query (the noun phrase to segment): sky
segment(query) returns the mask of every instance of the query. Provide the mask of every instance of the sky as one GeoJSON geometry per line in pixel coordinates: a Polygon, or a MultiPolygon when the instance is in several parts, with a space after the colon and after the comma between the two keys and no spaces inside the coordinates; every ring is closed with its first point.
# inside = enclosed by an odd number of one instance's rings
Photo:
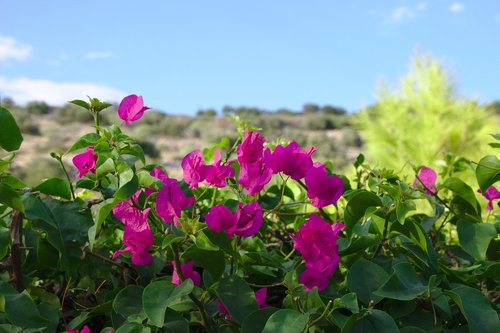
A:
{"type": "Polygon", "coordinates": [[[256,107],[270,111],[282,108],[299,111],[305,103],[328,104],[355,111],[376,102],[377,84],[382,79],[394,87],[409,69],[411,60],[417,52],[431,54],[441,60],[462,95],[485,103],[500,99],[500,0],[466,1],[436,0],[420,1],[260,0],[244,1],[196,0],[174,1],[148,0],[142,1],[94,0],[78,1],[0,0],[0,98],[11,97],[18,105],[33,100],[42,100],[51,105],[63,105],[67,100],[84,99],[88,95],[112,102],[118,102],[128,94],[142,95],[146,106],[172,114],[195,114],[198,110],[210,108],[220,111],[225,105],[256,107]]]}

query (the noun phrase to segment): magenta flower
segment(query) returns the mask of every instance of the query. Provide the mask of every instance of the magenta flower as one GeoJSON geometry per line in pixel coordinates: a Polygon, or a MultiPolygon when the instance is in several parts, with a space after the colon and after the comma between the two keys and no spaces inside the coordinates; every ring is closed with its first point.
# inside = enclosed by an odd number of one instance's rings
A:
{"type": "Polygon", "coordinates": [[[209,212],[205,217],[205,221],[209,228],[218,233],[219,233],[224,229],[229,237],[233,237],[232,236],[236,228],[236,217],[231,210],[222,204],[220,204],[211,208],[209,212]]]}
{"type": "Polygon", "coordinates": [[[311,203],[314,207],[321,208],[334,203],[339,199],[343,192],[343,182],[341,178],[336,176],[329,176],[324,164],[318,162],[313,164],[313,166],[307,173],[305,177],[305,181],[307,188],[307,195],[310,200],[311,198],[311,203]]]}
{"type": "MultiPolygon", "coordinates": [[[[199,273],[198,272],[193,270],[193,266],[194,262],[195,261],[191,260],[186,263],[187,264],[180,263],[183,279],[190,279],[193,281],[194,285],[199,286],[201,282],[201,278],[199,273]]],[[[180,285],[182,283],[179,276],[178,275],[176,265],[175,266],[175,261],[172,261],[171,263],[173,267],[172,281],[172,284],[180,285]]]]}
{"type": "Polygon", "coordinates": [[[230,177],[234,177],[235,171],[229,164],[221,164],[221,156],[219,150],[214,150],[214,163],[205,167],[206,176],[206,180],[210,185],[221,188],[227,186],[226,178],[230,177]]]}
{"type": "Polygon", "coordinates": [[[424,166],[420,169],[418,177],[421,181],[421,182],[417,179],[414,180],[413,184],[413,188],[417,189],[418,188],[422,188],[422,183],[427,189],[424,188],[424,193],[428,194],[426,195],[431,195],[436,192],[435,184],[437,179],[437,173],[431,168],[424,166]]]}
{"type": "Polygon", "coordinates": [[[238,209],[236,213],[236,224],[234,233],[239,236],[244,237],[250,237],[256,234],[259,230],[262,225],[263,219],[263,214],[262,209],[260,205],[256,200],[244,206],[240,201],[238,209]]]}
{"type": "Polygon", "coordinates": [[[91,333],[89,328],[86,324],[81,330],[74,329],[70,327],[68,327],[68,331],[66,332],[71,333],[91,333]]]}
{"type": "Polygon", "coordinates": [[[306,281],[308,290],[317,285],[319,291],[326,289],[325,283],[336,270],[339,260],[337,241],[338,233],[346,226],[338,223],[331,225],[316,214],[311,214],[310,219],[300,227],[294,238],[294,248],[300,252],[306,264],[306,271],[302,274],[307,274],[301,280],[306,281]]]}
{"type": "Polygon", "coordinates": [[[178,224],[178,219],[181,215],[181,211],[185,208],[191,206],[194,202],[194,197],[187,197],[177,183],[175,179],[168,178],[168,181],[165,185],[159,192],[156,198],[156,210],[158,215],[163,219],[165,223],[173,223],[178,224]]]}
{"type": "Polygon", "coordinates": [[[96,172],[95,167],[98,155],[94,153],[94,147],[87,147],[86,152],[77,155],[72,159],[73,163],[78,170],[79,171],[78,176],[80,178],[90,171],[90,172],[94,173],[96,172]]]}
{"type": "Polygon", "coordinates": [[[128,125],[133,122],[141,118],[146,110],[151,109],[144,105],[142,96],[138,96],[134,94],[127,96],[123,99],[119,105],[118,110],[118,114],[120,118],[124,120],[126,125],[128,125]]]}
{"type": "Polygon", "coordinates": [[[282,172],[295,180],[299,180],[305,177],[306,174],[313,165],[311,155],[317,150],[313,147],[307,150],[302,150],[296,141],[292,141],[288,146],[284,147],[280,145],[272,152],[268,149],[264,152],[264,158],[266,159],[266,163],[270,166],[274,174],[282,172]]]}
{"type": "Polygon", "coordinates": [[[329,284],[329,276],[318,270],[314,268],[308,268],[300,275],[299,282],[305,286],[307,291],[309,291],[315,287],[317,287],[319,292],[327,288],[329,284]]]}
{"type": "Polygon", "coordinates": [[[246,163],[253,164],[258,160],[262,158],[263,149],[263,145],[265,141],[261,134],[258,132],[248,132],[248,130],[245,130],[244,138],[241,144],[237,146],[237,150],[238,162],[241,164],[246,163]]]}
{"type": "MultiPolygon", "coordinates": [[[[483,195],[488,201],[488,203],[486,209],[489,210],[493,210],[493,201],[496,200],[500,199],[500,191],[497,190],[495,186],[493,186],[493,185],[489,187],[483,195]]],[[[478,188],[477,192],[481,193],[483,192],[479,189],[478,188]]]]}
{"type": "Polygon", "coordinates": [[[266,164],[262,158],[259,158],[256,162],[252,164],[246,163],[242,163],[240,171],[238,178],[238,183],[242,185],[248,192],[249,195],[253,196],[257,193],[261,191],[267,183],[271,180],[272,176],[272,171],[266,164]]]}
{"type": "MultiPolygon", "coordinates": [[[[168,183],[170,179],[166,173],[159,167],[155,167],[150,173],[150,175],[160,180],[165,184],[167,184],[168,183]]],[[[145,191],[145,196],[147,197],[151,195],[153,193],[157,191],[151,188],[146,188],[145,191]]]]}
{"type": "Polygon", "coordinates": [[[188,154],[184,157],[181,163],[182,169],[183,169],[184,179],[190,188],[197,188],[199,183],[206,179],[206,166],[202,154],[200,150],[194,150],[188,154]]]}

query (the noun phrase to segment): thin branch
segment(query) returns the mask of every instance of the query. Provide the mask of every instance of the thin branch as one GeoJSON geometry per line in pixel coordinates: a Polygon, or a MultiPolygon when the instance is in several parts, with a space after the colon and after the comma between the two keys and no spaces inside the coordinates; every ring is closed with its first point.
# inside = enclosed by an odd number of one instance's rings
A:
{"type": "Polygon", "coordinates": [[[22,272],[21,245],[22,247],[22,225],[24,216],[23,213],[15,210],[13,210],[12,217],[12,222],[10,228],[10,234],[12,242],[10,255],[11,257],[11,282],[13,286],[19,293],[25,289],[24,278],[22,272]]]}

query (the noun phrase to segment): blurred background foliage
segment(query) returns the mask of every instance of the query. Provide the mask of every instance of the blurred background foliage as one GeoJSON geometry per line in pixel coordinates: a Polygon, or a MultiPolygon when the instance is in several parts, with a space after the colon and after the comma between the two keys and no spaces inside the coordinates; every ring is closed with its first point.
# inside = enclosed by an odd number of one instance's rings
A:
{"type": "MultiPolygon", "coordinates": [[[[359,153],[366,154],[370,163],[406,174],[412,173],[412,166],[429,165],[445,156],[466,156],[475,159],[487,153],[489,134],[498,132],[500,113],[500,100],[483,106],[460,95],[451,77],[438,60],[429,55],[417,55],[412,62],[410,71],[403,77],[398,88],[392,89],[382,82],[378,90],[378,103],[357,112],[349,113],[340,106],[305,103],[301,110],[278,109],[268,110],[245,106],[224,106],[222,110],[208,109],[199,110],[194,116],[168,114],[155,110],[147,111],[142,119],[125,128],[125,132],[138,140],[144,148],[150,162],[163,163],[174,176],[178,176],[180,162],[183,156],[193,149],[204,147],[225,137],[236,140],[235,124],[227,115],[234,115],[250,122],[254,127],[259,128],[268,140],[295,140],[303,147],[318,147],[317,160],[332,161],[335,172],[346,172],[359,153]]],[[[2,105],[12,111],[26,140],[13,165],[13,170],[31,186],[38,180],[56,175],[57,169],[50,159],[49,153],[69,148],[70,143],[87,132],[94,122],[90,113],[79,107],[69,103],[61,107],[52,107],[41,101],[33,101],[24,106],[17,105],[10,98],[3,98],[2,105]]],[[[101,113],[101,125],[122,124],[116,113],[117,106],[113,105],[101,113]]],[[[71,165],[69,156],[64,162],[71,165]]]]}

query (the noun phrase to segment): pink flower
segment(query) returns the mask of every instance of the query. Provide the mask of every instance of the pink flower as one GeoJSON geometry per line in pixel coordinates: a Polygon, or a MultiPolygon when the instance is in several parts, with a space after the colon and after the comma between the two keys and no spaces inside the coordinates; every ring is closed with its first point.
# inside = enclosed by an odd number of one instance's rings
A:
{"type": "MultiPolygon", "coordinates": [[[[483,195],[488,201],[488,203],[486,209],[489,210],[493,210],[493,201],[496,200],[500,199],[500,191],[497,190],[495,186],[493,186],[493,185],[489,187],[483,195]]],[[[481,193],[483,192],[479,189],[478,188],[477,192],[481,193]]]]}
{"type": "Polygon", "coordinates": [[[259,158],[256,162],[252,164],[246,163],[242,163],[238,179],[238,183],[239,183],[247,190],[249,195],[253,196],[257,193],[261,191],[267,183],[271,180],[272,176],[272,171],[266,164],[262,158],[259,158]]]}
{"type": "Polygon", "coordinates": [[[244,138],[241,144],[237,146],[237,151],[238,161],[240,164],[247,163],[252,164],[256,162],[262,157],[263,149],[263,145],[265,141],[262,136],[259,132],[248,132],[248,130],[245,130],[244,138]]]}
{"type": "Polygon", "coordinates": [[[311,203],[314,207],[321,208],[334,203],[339,199],[343,192],[343,182],[341,178],[336,176],[328,176],[326,166],[318,162],[313,164],[313,166],[307,173],[305,177],[305,181],[307,188],[307,195],[310,200],[311,198],[311,203]]]}
{"type": "Polygon", "coordinates": [[[181,211],[185,208],[191,206],[194,202],[194,197],[186,197],[184,193],[180,187],[177,183],[175,179],[171,179],[169,178],[166,184],[159,192],[156,199],[156,210],[159,216],[163,219],[165,223],[170,223],[174,222],[176,224],[178,223],[178,219],[181,215],[181,211]]]}
{"type": "Polygon", "coordinates": [[[236,224],[234,233],[239,236],[244,237],[250,237],[256,234],[259,230],[262,225],[263,219],[263,213],[261,207],[257,201],[254,201],[244,206],[240,201],[238,209],[236,213],[236,224]]]}
{"type": "Polygon", "coordinates": [[[95,167],[98,156],[97,154],[94,154],[94,147],[87,147],[86,152],[76,155],[72,160],[75,166],[79,171],[78,177],[80,178],[90,171],[90,172],[94,173],[96,172],[95,167]]]}
{"type": "Polygon", "coordinates": [[[322,290],[326,288],[325,283],[336,270],[339,260],[337,241],[338,233],[346,226],[338,222],[331,225],[316,214],[311,214],[310,219],[300,227],[294,238],[294,248],[301,252],[303,258],[306,264],[305,276],[301,280],[306,281],[308,290],[314,286],[318,286],[318,290],[322,290]]]}
{"type": "Polygon", "coordinates": [[[235,171],[230,165],[221,165],[221,156],[219,150],[214,150],[214,164],[210,165],[207,165],[205,170],[206,174],[206,180],[210,185],[221,188],[227,186],[226,178],[230,177],[234,177],[235,171]]]}
{"type": "Polygon", "coordinates": [[[206,179],[206,166],[202,154],[200,150],[194,150],[188,154],[184,157],[181,163],[182,169],[183,169],[184,179],[190,188],[197,188],[199,183],[206,179]]]}
{"type": "Polygon", "coordinates": [[[313,165],[311,155],[317,150],[313,147],[308,150],[301,149],[297,142],[293,141],[287,146],[285,147],[278,145],[272,154],[268,148],[264,153],[264,157],[274,173],[282,172],[295,180],[299,180],[302,179],[313,165]]]}
{"type": "Polygon", "coordinates": [[[132,95],[126,96],[121,102],[118,108],[118,114],[120,118],[124,120],[126,125],[128,125],[133,122],[141,118],[146,110],[151,108],[144,106],[143,100],[142,96],[138,96],[133,94],[132,95]]]}
{"type": "Polygon", "coordinates": [[[307,292],[317,286],[319,292],[327,288],[329,284],[329,276],[324,274],[324,273],[313,268],[307,268],[301,275],[299,279],[300,283],[305,285],[307,292]]]}
{"type": "Polygon", "coordinates": [[[420,169],[418,177],[421,181],[422,182],[417,179],[414,180],[413,184],[413,188],[417,189],[418,188],[422,188],[421,182],[424,184],[427,189],[424,188],[424,193],[428,194],[426,195],[431,195],[431,194],[436,192],[435,184],[436,182],[437,177],[437,173],[431,168],[424,166],[420,169]]]}
{"type": "MultiPolygon", "coordinates": [[[[180,263],[183,279],[192,279],[194,285],[199,286],[201,281],[201,279],[200,274],[196,271],[193,270],[193,266],[194,262],[195,261],[191,260],[186,263],[187,264],[180,263]]],[[[172,261],[171,263],[173,267],[172,281],[172,284],[180,285],[182,283],[179,276],[178,275],[176,265],[175,266],[175,261],[172,261]]]]}
{"type": "MultiPolygon", "coordinates": [[[[165,184],[167,184],[168,183],[170,179],[166,173],[159,167],[155,167],[150,173],[150,175],[160,180],[165,184]]],[[[146,188],[145,191],[145,196],[147,197],[151,195],[153,193],[157,191],[151,188],[146,188]]]]}
{"type": "Polygon", "coordinates": [[[209,212],[205,217],[206,224],[210,227],[209,228],[218,233],[219,233],[224,229],[229,237],[233,237],[232,236],[236,228],[236,218],[232,211],[222,204],[220,204],[211,208],[209,212]]]}
{"type": "Polygon", "coordinates": [[[86,324],[81,330],[74,329],[70,327],[68,327],[68,331],[66,332],[71,333],[91,333],[90,330],[86,324]]]}
{"type": "Polygon", "coordinates": [[[133,197],[126,200],[116,205],[113,209],[113,215],[125,225],[123,241],[126,246],[125,249],[114,252],[113,260],[123,253],[128,252],[132,254],[131,260],[134,265],[141,266],[150,264],[154,258],[148,251],[154,242],[154,236],[150,228],[148,221],[149,208],[142,210],[134,206],[134,201],[136,203],[141,192],[140,190],[135,193],[133,197]]]}

